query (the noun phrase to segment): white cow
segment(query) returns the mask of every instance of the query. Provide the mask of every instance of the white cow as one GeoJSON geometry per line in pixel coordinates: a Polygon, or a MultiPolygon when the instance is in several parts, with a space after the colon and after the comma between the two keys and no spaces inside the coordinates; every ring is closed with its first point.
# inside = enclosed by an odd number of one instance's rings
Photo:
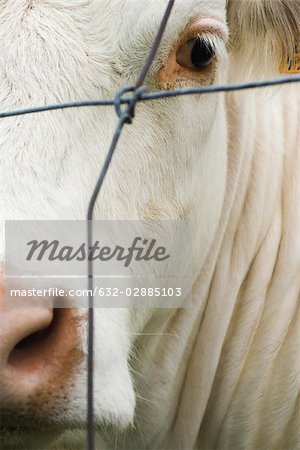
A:
{"type": "MultiPolygon", "coordinates": [[[[299,390],[300,382],[300,330],[299,321],[300,259],[300,88],[296,85],[267,91],[189,97],[139,104],[134,125],[126,128],[96,208],[95,219],[191,219],[193,230],[193,258],[196,269],[192,309],[161,310],[95,309],[95,418],[97,425],[97,450],[110,448],[182,450],[201,449],[239,450],[246,449],[299,450],[300,446],[299,390]]],[[[89,98],[112,98],[117,89],[136,80],[157,31],[168,0],[0,0],[0,110],[89,98]]],[[[4,310],[0,320],[1,439],[3,449],[85,449],[86,420],[86,311],[60,310],[4,310]]],[[[222,83],[276,75],[288,58],[296,68],[295,48],[300,36],[300,0],[228,0],[177,0],[156,61],[146,82],[150,90],[222,83]]],[[[88,108],[6,119],[0,121],[1,224],[8,219],[84,219],[89,199],[117,122],[113,108],[88,108]]]]}

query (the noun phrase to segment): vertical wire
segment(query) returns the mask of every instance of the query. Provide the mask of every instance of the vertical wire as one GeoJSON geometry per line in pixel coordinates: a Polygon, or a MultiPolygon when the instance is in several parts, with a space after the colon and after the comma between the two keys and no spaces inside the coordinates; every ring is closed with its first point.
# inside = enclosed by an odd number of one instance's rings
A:
{"type": "MultiPolygon", "coordinates": [[[[127,110],[119,116],[119,121],[107,156],[94,190],[89,204],[87,216],[87,233],[88,249],[92,248],[93,236],[93,217],[96,202],[107,173],[114,154],[121,134],[125,124],[133,122],[127,119],[133,119],[135,105],[139,99],[138,95],[134,95],[144,82],[156,55],[174,5],[175,0],[170,0],[164,15],[157,35],[145,64],[135,86],[135,91],[132,98],[132,103],[128,105],[127,110]]],[[[88,304],[89,308],[88,313],[88,351],[87,368],[88,372],[87,387],[87,450],[95,450],[94,415],[94,297],[93,262],[88,256],[88,282],[89,300],[88,304]]],[[[120,98],[116,98],[115,103],[120,103],[120,98]]]]}
{"type": "Polygon", "coordinates": [[[150,52],[147,58],[144,66],[136,83],[136,88],[140,87],[144,82],[156,55],[165,31],[171,13],[174,6],[175,0],[170,0],[161,23],[159,29],[152,47],[150,52]]]}
{"type": "MultiPolygon", "coordinates": [[[[88,369],[87,394],[87,446],[88,450],[95,450],[94,425],[94,400],[93,396],[94,392],[94,298],[93,293],[94,289],[93,270],[93,263],[92,259],[88,257],[88,285],[89,299],[88,322],[88,358],[87,365],[88,369]]],[[[87,218],[88,249],[92,248],[93,238],[93,215],[96,201],[105,178],[122,131],[125,123],[124,121],[124,117],[121,117],[118,124],[109,152],[107,156],[89,204],[87,218]]]]}

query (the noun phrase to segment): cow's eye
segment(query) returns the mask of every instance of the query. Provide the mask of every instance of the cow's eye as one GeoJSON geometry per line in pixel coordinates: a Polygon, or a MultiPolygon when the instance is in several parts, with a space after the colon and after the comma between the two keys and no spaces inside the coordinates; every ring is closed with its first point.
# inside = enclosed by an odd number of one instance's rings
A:
{"type": "Polygon", "coordinates": [[[183,67],[195,70],[200,70],[204,68],[210,64],[213,60],[215,56],[215,51],[213,47],[206,41],[200,38],[195,38],[188,41],[183,45],[180,48],[177,53],[176,58],[178,64],[183,67]]]}

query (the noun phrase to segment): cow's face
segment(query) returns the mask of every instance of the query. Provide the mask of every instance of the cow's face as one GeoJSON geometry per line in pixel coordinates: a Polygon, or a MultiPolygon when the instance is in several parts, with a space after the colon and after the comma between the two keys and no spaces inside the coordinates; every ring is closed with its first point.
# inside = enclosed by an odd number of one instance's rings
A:
{"type": "MultiPolygon", "coordinates": [[[[156,35],[167,1],[129,0],[100,0],[74,2],[27,2],[8,1],[0,5],[1,64],[0,83],[0,103],[2,111],[26,106],[90,98],[112,98],[119,88],[135,82],[156,35]]],[[[211,244],[219,219],[225,193],[227,134],[224,101],[221,95],[164,100],[139,104],[134,124],[125,129],[95,210],[95,219],[141,219],[145,220],[190,219],[193,227],[193,267],[200,268],[211,244]]],[[[2,410],[2,425],[8,446],[21,447],[23,441],[29,447],[38,442],[41,449],[61,430],[74,427],[84,430],[86,413],[86,311],[58,310],[18,310],[4,311],[0,320],[0,347],[2,410]],[[23,430],[17,433],[16,426],[23,430]]],[[[110,144],[117,120],[113,108],[89,108],[64,112],[55,112],[3,120],[0,124],[1,162],[1,225],[8,219],[84,219],[92,190],[110,144]]],[[[177,0],[161,47],[147,81],[150,90],[221,83],[227,79],[226,56],[227,27],[226,23],[225,0],[177,0]]],[[[124,428],[133,423],[135,411],[134,377],[129,368],[136,337],[154,315],[149,311],[112,310],[100,309],[95,311],[95,413],[99,430],[105,424],[124,428]]],[[[4,249],[2,228],[2,261],[4,249]]]]}
{"type": "MultiPolygon", "coordinates": [[[[1,109],[87,98],[112,98],[120,87],[135,82],[153,42],[166,6],[166,1],[116,1],[96,0],[75,6],[63,1],[53,6],[51,2],[24,6],[11,2],[1,7],[0,15],[2,42],[3,71],[1,75],[1,109]]],[[[224,195],[226,171],[226,135],[223,100],[219,95],[152,102],[138,106],[134,124],[125,130],[96,208],[95,219],[133,219],[156,220],[189,218],[198,225],[195,238],[195,259],[199,268],[205,256],[218,220],[224,195]]],[[[90,195],[112,138],[117,119],[113,108],[91,108],[67,112],[49,113],[1,121],[1,219],[84,219],[90,195]]],[[[46,427],[47,440],[66,427],[84,428],[86,415],[86,312],[67,310],[35,310],[29,311],[15,310],[1,314],[1,356],[2,424],[8,445],[15,441],[18,448],[23,440],[29,446],[32,438],[41,444],[46,427]],[[17,434],[15,425],[23,430],[17,434]],[[43,433],[38,432],[42,423],[43,433]]],[[[176,3],[158,58],[151,70],[148,80],[149,90],[178,87],[208,85],[225,80],[225,52],[227,33],[224,2],[181,0],[176,3]]],[[[95,311],[95,410],[97,423],[125,427],[133,423],[135,410],[134,381],[128,365],[137,332],[141,332],[152,313],[140,311],[99,309],[95,311]]]]}

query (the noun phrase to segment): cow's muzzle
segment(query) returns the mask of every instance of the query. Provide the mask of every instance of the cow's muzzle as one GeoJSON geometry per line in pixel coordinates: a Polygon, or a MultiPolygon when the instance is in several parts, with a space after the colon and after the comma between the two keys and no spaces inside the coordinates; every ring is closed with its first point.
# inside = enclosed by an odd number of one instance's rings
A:
{"type": "Polygon", "coordinates": [[[34,308],[6,308],[5,303],[5,289],[2,282],[0,289],[0,403],[1,411],[16,411],[20,408],[27,409],[31,403],[38,407],[52,404],[62,392],[72,377],[72,373],[76,370],[76,366],[82,356],[78,348],[78,320],[74,318],[74,311],[70,309],[34,308]]]}

